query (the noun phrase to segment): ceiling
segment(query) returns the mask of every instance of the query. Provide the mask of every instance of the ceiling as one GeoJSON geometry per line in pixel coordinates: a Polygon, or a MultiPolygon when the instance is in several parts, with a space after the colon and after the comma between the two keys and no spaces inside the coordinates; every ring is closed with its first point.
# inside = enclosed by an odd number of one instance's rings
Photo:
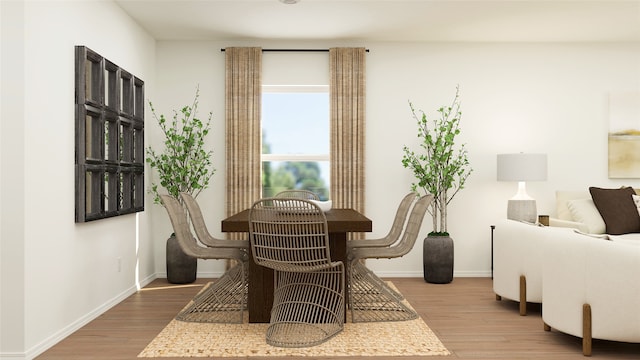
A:
{"type": "Polygon", "coordinates": [[[464,42],[640,42],[640,0],[545,0],[541,1],[511,0],[490,1],[481,0],[301,0],[298,4],[288,5],[276,0],[113,0],[157,40],[216,40],[227,41],[292,40],[309,41],[333,39],[339,41],[464,42]]]}

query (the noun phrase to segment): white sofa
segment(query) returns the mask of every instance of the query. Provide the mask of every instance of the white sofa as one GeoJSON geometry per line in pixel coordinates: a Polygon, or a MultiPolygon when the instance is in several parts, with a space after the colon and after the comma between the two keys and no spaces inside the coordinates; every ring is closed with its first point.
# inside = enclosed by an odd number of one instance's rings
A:
{"type": "Polygon", "coordinates": [[[494,290],[497,299],[505,298],[520,301],[520,315],[526,315],[526,302],[542,303],[542,315],[546,330],[552,329],[583,338],[583,354],[591,355],[591,338],[640,343],[640,233],[617,235],[599,234],[604,231],[602,219],[597,212],[593,214],[594,205],[588,201],[589,192],[557,192],[558,213],[550,222],[551,227],[542,227],[510,220],[503,220],[497,223],[494,232],[494,290]]]}
{"type": "MultiPolygon", "coordinates": [[[[520,305],[520,315],[526,315],[526,302],[542,303],[542,248],[541,244],[550,233],[535,225],[505,219],[495,223],[493,246],[493,289],[498,300],[502,298],[518,301],[520,305]]],[[[573,231],[568,229],[552,229],[563,231],[573,231]]]]}
{"type": "Polygon", "coordinates": [[[504,219],[496,223],[494,234],[493,267],[494,271],[493,282],[493,289],[498,300],[502,298],[518,301],[520,305],[519,307],[520,315],[526,315],[526,303],[542,303],[542,280],[543,248],[544,242],[575,233],[574,228],[564,227],[544,227],[534,224],[504,219]]]}
{"type": "MultiPolygon", "coordinates": [[[[519,302],[519,309],[520,315],[526,315],[526,303],[542,303],[542,249],[541,242],[550,234],[546,231],[542,232],[533,224],[521,223],[504,219],[497,223],[494,232],[494,250],[493,257],[494,279],[493,284],[497,299],[505,298],[519,302]]],[[[574,229],[587,233],[590,229],[587,223],[590,219],[581,216],[574,220],[567,202],[575,200],[579,204],[584,199],[592,199],[587,191],[557,191],[556,196],[556,216],[550,219],[550,227],[555,228],[564,228],[564,232],[574,229]]],[[[593,203],[586,201],[584,205],[591,206],[597,212],[593,203]]],[[[603,219],[598,214],[599,222],[603,219]]],[[[588,214],[589,210],[582,213],[588,214]]]]}
{"type": "Polygon", "coordinates": [[[583,338],[583,355],[591,355],[592,338],[628,342],[640,343],[640,234],[632,234],[617,236],[610,236],[611,240],[570,232],[556,237],[548,237],[543,246],[542,277],[542,317],[547,331],[552,329],[583,338]]]}

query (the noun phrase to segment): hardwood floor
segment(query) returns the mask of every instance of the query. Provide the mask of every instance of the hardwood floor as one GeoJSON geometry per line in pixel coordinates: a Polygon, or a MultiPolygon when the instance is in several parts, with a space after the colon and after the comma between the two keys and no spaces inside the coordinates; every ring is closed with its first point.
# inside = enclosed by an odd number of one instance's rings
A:
{"type": "MultiPolygon", "coordinates": [[[[539,305],[529,303],[527,316],[519,316],[517,303],[508,300],[496,301],[490,278],[455,278],[451,284],[441,285],[427,284],[420,278],[391,279],[453,355],[443,357],[425,357],[421,359],[546,359],[550,360],[583,359],[581,348],[581,339],[554,331],[545,333],[541,317],[541,309],[539,305]]],[[[199,279],[194,285],[169,285],[165,279],[157,279],[148,286],[87,325],[41,355],[37,359],[62,359],[66,360],[87,359],[103,360],[126,359],[136,359],[138,354],[166,325],[209,279],[199,279]]],[[[640,344],[633,344],[594,340],[592,359],[640,359],[640,344]]],[[[411,360],[411,356],[396,359],[411,360]]],[[[375,359],[387,359],[382,356],[375,359]]]]}

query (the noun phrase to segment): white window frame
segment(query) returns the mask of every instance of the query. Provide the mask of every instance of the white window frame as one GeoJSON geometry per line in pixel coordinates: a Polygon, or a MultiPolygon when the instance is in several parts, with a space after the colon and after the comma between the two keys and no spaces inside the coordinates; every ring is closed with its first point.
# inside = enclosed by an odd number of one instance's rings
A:
{"type": "MultiPolygon", "coordinates": [[[[262,93],[293,93],[316,92],[329,93],[329,85],[262,85],[262,93]]],[[[261,154],[261,163],[268,161],[289,161],[293,162],[316,161],[325,161],[330,162],[330,153],[324,154],[261,154]]]]}

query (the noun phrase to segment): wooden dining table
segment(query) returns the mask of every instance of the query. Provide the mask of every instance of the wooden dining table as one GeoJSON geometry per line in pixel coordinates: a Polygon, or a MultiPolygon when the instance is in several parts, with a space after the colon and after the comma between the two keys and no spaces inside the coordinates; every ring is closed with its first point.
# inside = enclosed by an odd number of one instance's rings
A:
{"type": "MultiPolygon", "coordinates": [[[[351,209],[332,209],[325,212],[329,234],[331,261],[343,261],[346,268],[347,252],[347,233],[354,232],[372,232],[372,221],[358,211],[351,209]]],[[[250,256],[248,283],[248,301],[249,323],[264,323],[269,322],[273,301],[274,279],[273,270],[257,265],[254,261],[250,256]]],[[[221,223],[222,232],[249,232],[249,208],[225,219],[221,223]]]]}

